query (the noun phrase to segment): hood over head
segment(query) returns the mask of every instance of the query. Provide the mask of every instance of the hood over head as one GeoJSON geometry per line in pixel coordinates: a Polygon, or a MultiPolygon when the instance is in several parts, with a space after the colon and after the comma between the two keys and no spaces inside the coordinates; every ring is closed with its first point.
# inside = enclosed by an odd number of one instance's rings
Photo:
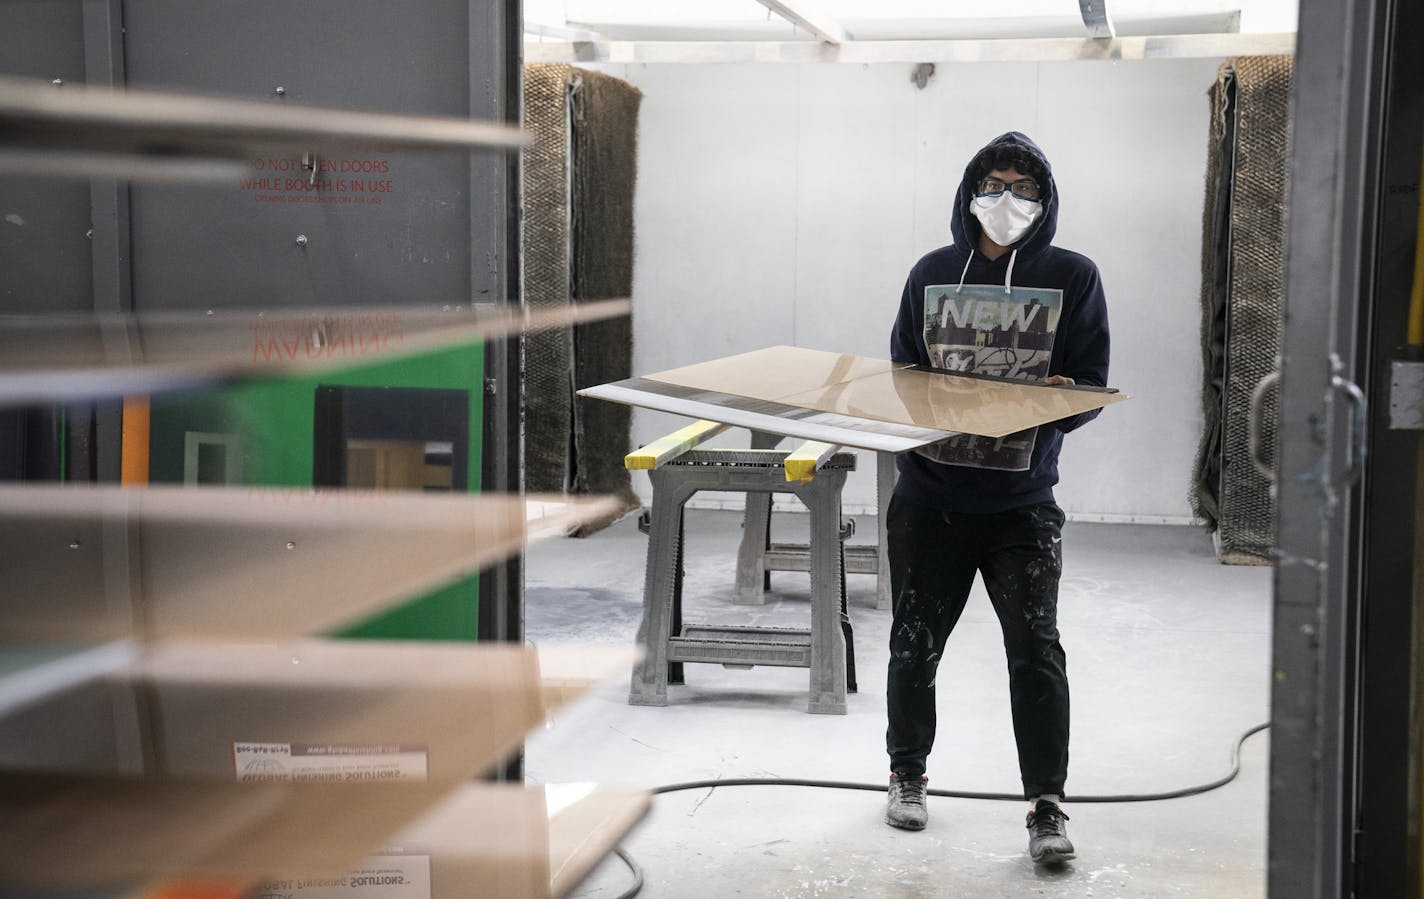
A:
{"type": "Polygon", "coordinates": [[[951,230],[955,243],[971,250],[977,249],[982,227],[970,210],[979,178],[994,166],[985,164],[999,151],[1018,151],[1024,153],[1038,165],[1040,171],[1023,173],[1037,178],[1043,191],[1044,213],[1031,230],[1012,247],[1027,257],[1049,246],[1056,232],[1058,196],[1050,165],[1042,151],[1030,138],[1019,132],[1011,131],[996,137],[970,159],[956,193],[951,219],[951,230]]]}

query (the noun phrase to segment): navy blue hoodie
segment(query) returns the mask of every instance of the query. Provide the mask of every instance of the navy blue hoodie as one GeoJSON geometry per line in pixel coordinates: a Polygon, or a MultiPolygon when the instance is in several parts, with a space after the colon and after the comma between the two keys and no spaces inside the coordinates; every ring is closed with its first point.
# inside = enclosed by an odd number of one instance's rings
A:
{"type": "MultiPolygon", "coordinates": [[[[1109,331],[1105,300],[1097,267],[1088,257],[1052,245],[1057,223],[1059,197],[1049,164],[1040,149],[1025,135],[1011,131],[994,139],[970,161],[957,191],[951,221],[953,244],[928,253],[910,270],[891,337],[892,360],[932,366],[944,359],[933,359],[924,326],[926,306],[934,295],[940,303],[960,286],[989,285],[1006,294],[1008,287],[1043,290],[1059,303],[1057,324],[1047,368],[1017,375],[1036,378],[1062,374],[1083,385],[1106,386],[1109,360],[1109,331]],[[970,210],[975,191],[976,162],[986,149],[1012,144],[1036,157],[1043,167],[1043,215],[1010,250],[991,262],[976,250],[982,227],[970,210]]],[[[992,513],[1052,500],[1063,435],[1097,416],[1096,411],[1044,425],[1022,436],[1034,440],[1026,470],[1006,470],[934,461],[935,451],[902,453],[896,458],[901,475],[895,491],[915,501],[958,513],[992,513]]]]}

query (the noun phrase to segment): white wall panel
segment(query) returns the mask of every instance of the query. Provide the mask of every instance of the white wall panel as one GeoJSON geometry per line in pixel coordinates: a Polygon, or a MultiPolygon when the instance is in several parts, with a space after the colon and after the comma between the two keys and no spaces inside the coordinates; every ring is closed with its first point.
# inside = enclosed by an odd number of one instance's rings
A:
{"type": "MultiPolygon", "coordinates": [[[[914,87],[908,65],[638,65],[602,67],[645,92],[640,122],[635,283],[635,372],[644,373],[779,343],[883,357],[904,277],[918,256],[949,241],[949,203],[968,157],[997,133],[1019,129],[1038,141],[1053,162],[1063,198],[1057,242],[1095,258],[1103,273],[1114,337],[1112,382],[1137,396],[1066,440],[1058,498],[1071,515],[1176,520],[1189,518],[1188,487],[1200,426],[1199,271],[1208,92],[1219,60],[1180,61],[941,65],[925,90],[914,87]]],[[[873,461],[867,453],[844,493],[849,508],[874,506],[873,461]]],[[[686,422],[641,410],[634,415],[634,441],[645,442],[686,422]]]]}
{"type": "MultiPolygon", "coordinates": [[[[638,375],[777,344],[794,344],[797,241],[796,163],[799,71],[792,67],[722,66],[634,66],[610,70],[644,91],[639,120],[638,181],[635,198],[634,337],[633,371],[638,375]]],[[[633,442],[642,444],[687,424],[687,419],[638,409],[633,418],[633,442]]],[[[733,431],[718,440],[718,445],[746,445],[746,432],[733,431]]],[[[649,497],[647,478],[635,475],[634,488],[649,497]]]]}
{"type": "Polygon", "coordinates": [[[637,238],[635,272],[636,319],[635,370],[647,372],[793,340],[797,211],[796,197],[797,71],[791,68],[717,67],[649,67],[630,80],[643,91],[635,214],[637,238]]]}
{"type": "Polygon", "coordinates": [[[992,138],[1010,130],[1023,132],[1038,141],[1038,66],[1012,63],[978,63],[970,65],[940,65],[924,91],[905,85],[916,97],[916,135],[913,160],[918,186],[914,208],[915,242],[912,257],[902,263],[901,284],[912,263],[926,252],[951,242],[950,215],[954,195],[969,159],[992,138]]]}
{"type": "Polygon", "coordinates": [[[1219,60],[1183,60],[1130,63],[1053,63],[1040,66],[1041,143],[1053,161],[1062,196],[1057,244],[1090,255],[1099,265],[1107,294],[1113,337],[1111,382],[1136,397],[1103,413],[1097,421],[1066,438],[1061,463],[1060,503],[1071,513],[1140,516],[1188,517],[1191,472],[1201,431],[1200,251],[1209,110],[1207,91],[1214,80],[1219,60]]]}
{"type": "Polygon", "coordinates": [[[913,251],[913,211],[918,190],[916,169],[909,162],[916,137],[916,94],[905,67],[826,66],[826,71],[802,70],[797,176],[798,189],[795,321],[797,342],[811,348],[881,357],[888,355],[888,323],[893,320],[907,267],[904,261],[913,251]]]}

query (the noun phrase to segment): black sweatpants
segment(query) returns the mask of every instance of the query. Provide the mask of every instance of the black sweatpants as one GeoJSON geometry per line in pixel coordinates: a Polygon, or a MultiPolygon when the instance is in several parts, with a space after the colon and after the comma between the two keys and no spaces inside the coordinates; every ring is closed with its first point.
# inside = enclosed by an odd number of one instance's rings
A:
{"type": "Polygon", "coordinates": [[[890,641],[887,748],[892,771],[911,776],[922,774],[936,734],[935,675],[948,638],[964,610],[976,572],[980,572],[1003,632],[1010,682],[1011,709],[1025,799],[1042,794],[1063,794],[1068,761],[1069,699],[1065,657],[1057,626],[1057,598],[1061,567],[1061,532],[1065,513],[1052,502],[988,514],[952,514],[896,496],[892,497],[887,518],[888,548],[894,612],[890,641]]]}

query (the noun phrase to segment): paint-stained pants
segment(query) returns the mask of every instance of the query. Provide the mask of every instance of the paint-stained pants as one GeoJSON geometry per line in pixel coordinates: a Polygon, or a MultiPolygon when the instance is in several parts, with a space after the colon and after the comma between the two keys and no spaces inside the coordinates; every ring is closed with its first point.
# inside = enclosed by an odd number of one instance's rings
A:
{"type": "Polygon", "coordinates": [[[964,610],[976,572],[980,572],[1003,632],[1009,672],[1011,708],[1025,798],[1046,794],[1063,794],[1068,761],[1069,697],[1065,658],[1057,626],[1057,598],[1061,567],[1061,531],[1065,513],[1053,502],[990,514],[958,515],[921,505],[896,494],[887,515],[888,547],[894,614],[889,646],[887,747],[892,771],[911,776],[922,774],[936,734],[935,675],[948,638],[964,610]]]}

